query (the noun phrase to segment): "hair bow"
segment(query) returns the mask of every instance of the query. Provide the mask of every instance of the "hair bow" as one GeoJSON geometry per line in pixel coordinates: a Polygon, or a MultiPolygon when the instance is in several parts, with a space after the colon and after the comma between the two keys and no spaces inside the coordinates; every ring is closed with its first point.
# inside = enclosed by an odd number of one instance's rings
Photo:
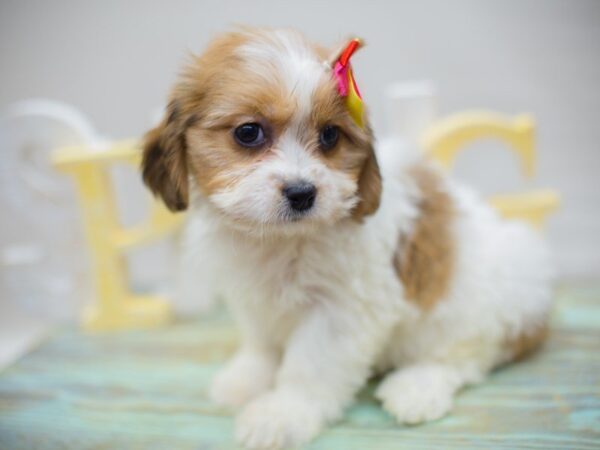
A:
{"type": "Polygon", "coordinates": [[[355,81],[350,63],[350,59],[356,50],[360,48],[363,44],[360,39],[356,38],[350,41],[338,55],[332,64],[333,74],[337,84],[338,91],[342,97],[346,98],[346,105],[351,116],[361,129],[364,125],[364,107],[361,96],[355,81]]]}

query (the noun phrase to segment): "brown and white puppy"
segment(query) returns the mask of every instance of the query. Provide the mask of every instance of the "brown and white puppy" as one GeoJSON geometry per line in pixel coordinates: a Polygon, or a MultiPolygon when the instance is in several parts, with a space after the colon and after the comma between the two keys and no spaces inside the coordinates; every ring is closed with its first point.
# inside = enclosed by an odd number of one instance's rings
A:
{"type": "Polygon", "coordinates": [[[392,142],[375,147],[368,121],[363,128],[353,120],[333,78],[329,62],[331,52],[306,40],[301,34],[291,30],[245,29],[218,37],[201,56],[191,61],[175,86],[164,121],[146,136],[143,161],[144,182],[175,212],[189,208],[182,270],[187,292],[206,304],[216,293],[224,296],[243,336],[239,350],[213,382],[210,395],[218,403],[238,410],[236,437],[245,447],[276,449],[305,443],[338,418],[374,370],[387,373],[376,394],[386,409],[401,422],[414,423],[438,418],[450,411],[454,394],[464,385],[480,381],[489,370],[533,348],[541,338],[550,302],[550,273],[546,247],[525,224],[503,221],[472,192],[441,175],[436,168],[402,145],[392,142]]]}

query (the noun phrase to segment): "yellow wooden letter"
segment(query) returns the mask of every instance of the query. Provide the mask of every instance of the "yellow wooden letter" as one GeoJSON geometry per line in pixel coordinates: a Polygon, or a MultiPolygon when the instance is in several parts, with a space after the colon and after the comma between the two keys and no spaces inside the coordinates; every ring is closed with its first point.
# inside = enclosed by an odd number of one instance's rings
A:
{"type": "MultiPolygon", "coordinates": [[[[508,144],[511,149],[515,151],[520,160],[522,172],[527,177],[531,177],[534,173],[536,160],[534,135],[535,127],[533,119],[527,115],[519,115],[513,118],[509,118],[496,113],[484,111],[470,111],[456,114],[438,121],[428,128],[423,137],[421,144],[425,151],[445,167],[449,169],[456,158],[458,152],[473,141],[478,139],[491,138],[499,139],[508,144]]],[[[491,203],[504,217],[525,219],[535,226],[541,227],[548,215],[557,208],[560,202],[560,197],[555,191],[546,189],[532,192],[496,195],[489,199],[491,203]]]]}
{"type": "Polygon", "coordinates": [[[82,324],[85,329],[93,331],[151,327],[166,323],[171,318],[171,310],[164,298],[136,295],[129,290],[127,268],[124,256],[126,250],[151,241],[175,229],[182,217],[171,214],[156,200],[153,205],[149,221],[141,225],[127,229],[120,226],[108,169],[112,164],[125,163],[139,165],[140,151],[135,141],[127,141],[113,146],[107,150],[95,152],[85,148],[76,147],[60,149],[55,154],[53,160],[56,167],[71,174],[75,179],[85,232],[91,255],[95,296],[93,304],[89,305],[84,313],[82,324]]]}

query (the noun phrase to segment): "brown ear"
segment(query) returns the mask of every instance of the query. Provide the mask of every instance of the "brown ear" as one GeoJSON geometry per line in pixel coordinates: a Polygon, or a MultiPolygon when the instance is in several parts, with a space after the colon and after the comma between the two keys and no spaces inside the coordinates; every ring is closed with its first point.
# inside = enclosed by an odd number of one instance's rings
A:
{"type": "Polygon", "coordinates": [[[374,149],[370,147],[368,156],[361,170],[358,182],[358,189],[357,194],[359,198],[359,202],[354,209],[352,213],[352,217],[359,222],[366,216],[370,215],[376,212],[379,207],[382,188],[382,182],[378,164],[374,149]]]}
{"type": "Polygon", "coordinates": [[[181,211],[186,209],[188,205],[188,177],[184,129],[180,129],[174,122],[175,112],[171,111],[168,118],[155,128],[149,131],[144,137],[142,167],[142,174],[145,183],[155,195],[159,195],[163,200],[166,206],[172,211],[181,211]]]}

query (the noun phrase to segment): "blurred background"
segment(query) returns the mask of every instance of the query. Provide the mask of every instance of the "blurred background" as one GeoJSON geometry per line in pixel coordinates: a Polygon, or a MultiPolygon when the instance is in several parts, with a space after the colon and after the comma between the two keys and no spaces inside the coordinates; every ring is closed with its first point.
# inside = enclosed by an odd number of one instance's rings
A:
{"type": "MultiPolygon", "coordinates": [[[[563,206],[550,220],[546,231],[554,250],[562,281],[592,281],[600,276],[600,125],[600,2],[595,0],[413,1],[298,0],[110,1],[1,1],[0,6],[0,112],[5,119],[0,130],[0,271],[0,358],[31,341],[51,321],[75,319],[89,291],[85,253],[72,182],[64,176],[50,173],[45,160],[37,155],[18,155],[16,149],[27,140],[32,126],[13,120],[26,99],[49,99],[70,105],[88,118],[78,128],[98,139],[137,138],[154,123],[164,107],[168,91],[187,55],[200,52],[214,35],[237,24],[295,27],[326,45],[356,34],[366,39],[367,47],[354,58],[355,72],[378,135],[383,136],[390,130],[384,91],[392,82],[429,79],[436,85],[439,116],[477,107],[512,115],[527,111],[536,118],[538,165],[534,179],[522,179],[515,157],[498,143],[483,141],[461,155],[453,172],[485,194],[551,187],[563,194],[563,206]]],[[[132,256],[132,283],[144,289],[168,289],[173,248],[164,244],[132,256]]],[[[123,193],[119,199],[125,222],[133,223],[144,215],[143,192],[133,168],[114,175],[123,193]]],[[[39,140],[52,131],[40,130],[39,140]]]]}

